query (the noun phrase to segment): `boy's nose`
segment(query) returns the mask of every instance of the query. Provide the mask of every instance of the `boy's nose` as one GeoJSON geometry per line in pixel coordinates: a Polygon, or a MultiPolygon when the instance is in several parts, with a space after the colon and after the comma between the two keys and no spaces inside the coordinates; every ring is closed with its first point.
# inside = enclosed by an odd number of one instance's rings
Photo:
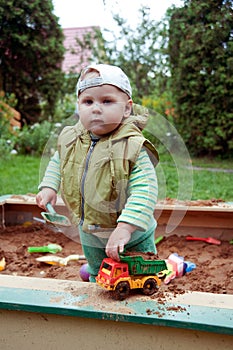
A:
{"type": "Polygon", "coordinates": [[[93,105],[93,109],[96,110],[97,109],[98,110],[102,109],[101,104],[97,102],[94,102],[93,105]]]}

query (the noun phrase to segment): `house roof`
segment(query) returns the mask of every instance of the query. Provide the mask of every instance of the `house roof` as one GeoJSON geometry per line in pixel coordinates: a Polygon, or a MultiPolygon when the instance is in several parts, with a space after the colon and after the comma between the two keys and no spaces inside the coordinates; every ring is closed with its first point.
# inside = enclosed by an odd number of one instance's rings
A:
{"type": "Polygon", "coordinates": [[[62,69],[65,73],[69,73],[71,71],[79,74],[83,67],[90,63],[91,58],[92,54],[91,55],[91,50],[87,49],[81,50],[79,45],[77,43],[76,38],[81,41],[87,33],[95,32],[96,29],[99,29],[99,27],[93,26],[87,26],[89,27],[63,28],[64,37],[65,35],[64,44],[66,50],[63,63],[62,65],[62,69]]]}

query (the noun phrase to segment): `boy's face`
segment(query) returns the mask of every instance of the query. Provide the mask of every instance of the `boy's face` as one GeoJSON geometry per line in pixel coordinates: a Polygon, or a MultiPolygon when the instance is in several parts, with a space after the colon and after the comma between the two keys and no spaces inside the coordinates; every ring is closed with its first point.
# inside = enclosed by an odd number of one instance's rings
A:
{"type": "Polygon", "coordinates": [[[78,102],[79,110],[79,116],[82,123],[85,128],[97,136],[102,136],[112,132],[112,131],[116,129],[121,122],[123,118],[126,118],[130,116],[132,105],[132,101],[126,94],[116,87],[108,84],[100,86],[94,87],[89,88],[85,90],[80,94],[78,102]]]}

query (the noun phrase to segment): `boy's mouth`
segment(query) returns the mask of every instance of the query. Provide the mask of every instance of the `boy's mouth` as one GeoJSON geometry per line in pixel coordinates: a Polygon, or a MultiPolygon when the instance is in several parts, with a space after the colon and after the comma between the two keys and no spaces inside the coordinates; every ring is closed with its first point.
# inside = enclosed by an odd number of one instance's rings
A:
{"type": "Polygon", "coordinates": [[[103,119],[98,116],[95,116],[91,118],[91,123],[104,123],[103,119]]]}

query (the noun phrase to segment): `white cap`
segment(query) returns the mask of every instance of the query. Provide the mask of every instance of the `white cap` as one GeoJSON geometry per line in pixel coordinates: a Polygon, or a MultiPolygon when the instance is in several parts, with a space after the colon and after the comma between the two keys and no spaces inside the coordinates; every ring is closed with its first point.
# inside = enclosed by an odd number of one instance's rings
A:
{"type": "Polygon", "coordinates": [[[76,90],[77,96],[86,89],[92,87],[100,86],[106,84],[115,86],[127,94],[131,99],[132,95],[132,91],[128,77],[126,75],[119,67],[111,65],[103,64],[92,64],[83,69],[77,84],[76,90]],[[96,70],[100,75],[97,77],[92,78],[84,80],[83,81],[83,77],[87,72],[92,70],[96,70]]]}

